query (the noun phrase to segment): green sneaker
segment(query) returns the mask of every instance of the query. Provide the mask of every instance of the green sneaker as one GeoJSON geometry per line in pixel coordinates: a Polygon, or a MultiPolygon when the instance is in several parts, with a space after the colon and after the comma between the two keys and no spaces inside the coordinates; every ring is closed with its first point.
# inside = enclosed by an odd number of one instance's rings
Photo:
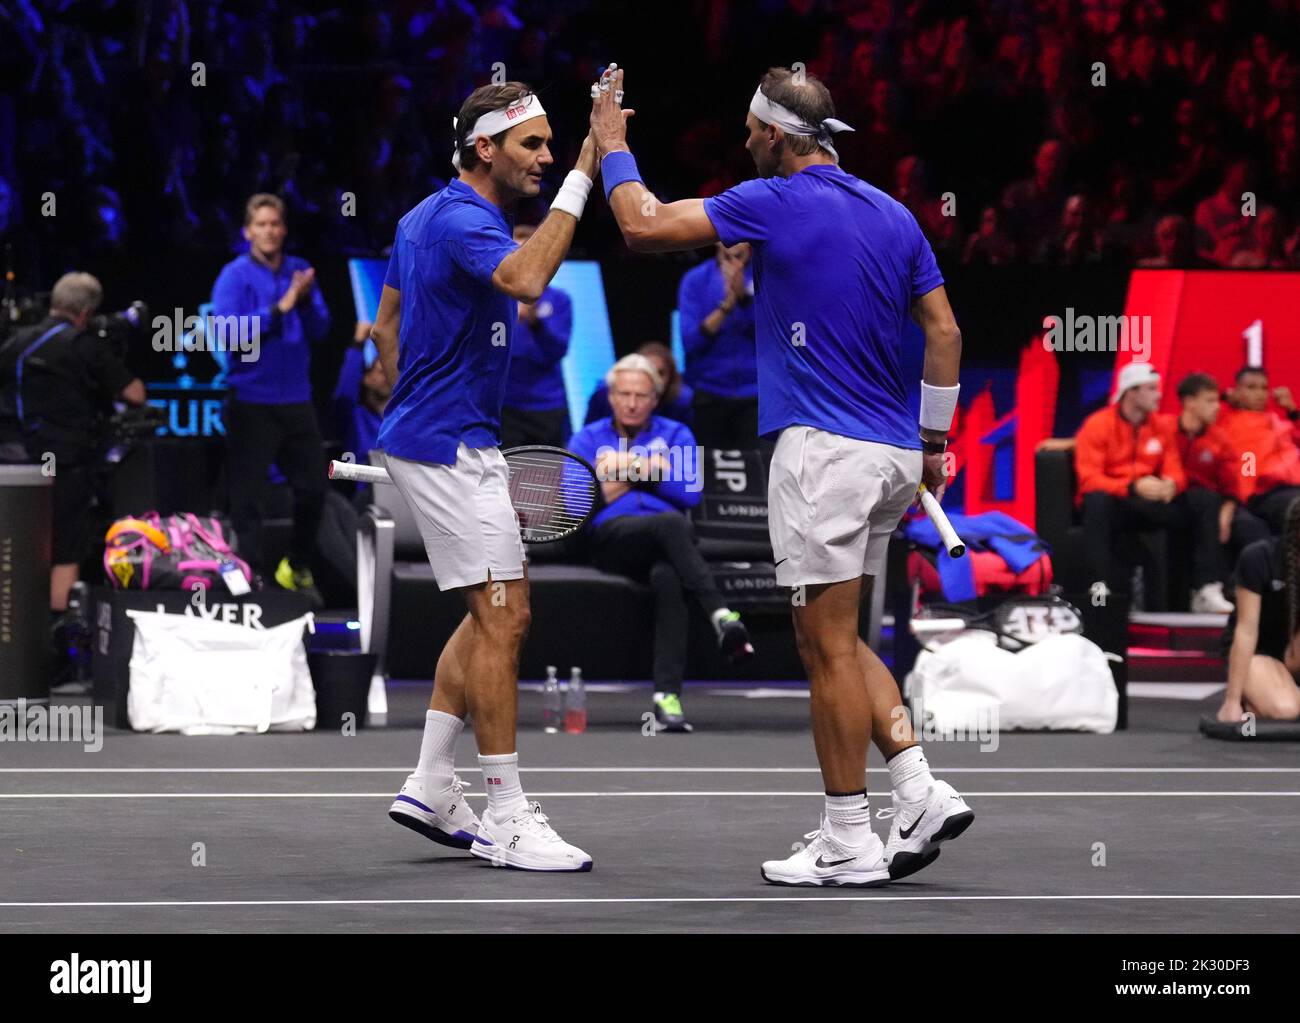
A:
{"type": "Polygon", "coordinates": [[[287,556],[281,560],[275,571],[274,577],[277,584],[284,589],[301,593],[306,596],[314,608],[323,608],[325,603],[323,597],[315,585],[313,575],[309,569],[293,569],[287,556]]]}
{"type": "Polygon", "coordinates": [[[673,732],[690,732],[694,729],[685,719],[679,694],[656,692],[653,697],[656,721],[658,726],[658,730],[673,732]]]}

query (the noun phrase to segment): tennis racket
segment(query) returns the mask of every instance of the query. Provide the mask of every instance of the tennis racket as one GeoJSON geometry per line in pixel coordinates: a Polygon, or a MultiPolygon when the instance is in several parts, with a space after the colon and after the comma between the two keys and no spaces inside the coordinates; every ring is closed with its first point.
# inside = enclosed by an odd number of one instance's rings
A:
{"type": "MultiPolygon", "coordinates": [[[[555,543],[581,530],[596,508],[601,490],[594,468],[583,458],[562,448],[539,445],[527,445],[502,451],[509,471],[509,494],[520,523],[521,537],[526,544],[555,543]]],[[[393,483],[387,471],[381,467],[334,460],[329,464],[329,478],[384,485],[393,483]]]]}
{"type": "Polygon", "coordinates": [[[991,610],[982,613],[961,605],[936,603],[923,606],[914,615],[910,624],[911,630],[930,650],[933,643],[941,642],[967,630],[984,630],[997,635],[999,646],[1016,651],[1038,642],[1050,635],[1069,633],[1083,634],[1082,616],[1077,608],[1059,596],[1048,595],[1039,597],[1027,596],[1018,597],[1012,596],[991,610]]]}
{"type": "Polygon", "coordinates": [[[956,532],[939,502],[922,482],[918,488],[923,509],[931,519],[949,556],[955,559],[963,556],[967,548],[956,532]]]}

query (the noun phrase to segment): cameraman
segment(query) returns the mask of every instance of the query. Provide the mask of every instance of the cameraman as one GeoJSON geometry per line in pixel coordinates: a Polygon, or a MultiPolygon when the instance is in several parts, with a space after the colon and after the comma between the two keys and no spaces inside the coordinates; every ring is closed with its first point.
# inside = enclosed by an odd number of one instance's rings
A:
{"type": "Polygon", "coordinates": [[[53,458],[53,564],[51,580],[51,612],[55,620],[67,609],[70,588],[78,579],[79,563],[91,552],[92,469],[98,457],[98,419],[116,399],[138,407],[146,402],[145,386],[118,359],[108,344],[85,328],[102,301],[102,285],[88,273],[67,273],[57,281],[51,293],[49,315],[39,324],[19,330],[0,349],[0,461],[45,462],[53,458]]]}

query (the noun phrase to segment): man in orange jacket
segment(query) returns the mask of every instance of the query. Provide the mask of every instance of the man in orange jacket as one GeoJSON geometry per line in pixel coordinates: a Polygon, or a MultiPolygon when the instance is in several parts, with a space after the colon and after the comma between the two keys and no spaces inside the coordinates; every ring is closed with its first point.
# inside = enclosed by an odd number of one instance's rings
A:
{"type": "Polygon", "coordinates": [[[1289,404],[1288,422],[1267,409],[1269,396],[1268,377],[1261,367],[1245,367],[1237,372],[1234,392],[1237,405],[1224,427],[1225,434],[1238,460],[1237,480],[1239,500],[1245,502],[1249,511],[1265,521],[1274,535],[1281,535],[1287,505],[1300,494],[1300,450],[1296,443],[1293,423],[1300,418],[1288,391],[1280,387],[1275,394],[1284,408],[1289,404]]]}
{"type": "Polygon", "coordinates": [[[1239,552],[1250,543],[1270,536],[1266,522],[1246,509],[1240,458],[1224,425],[1231,417],[1224,414],[1217,381],[1206,373],[1192,372],[1179,382],[1177,392],[1182,407],[1180,413],[1174,417],[1179,456],[1187,477],[1189,494],[1201,489],[1211,493],[1217,506],[1219,542],[1232,563],[1239,552]]]}
{"type": "Polygon", "coordinates": [[[1118,565],[1112,540],[1121,533],[1149,525],[1188,531],[1192,543],[1193,609],[1227,613],[1233,608],[1222,593],[1226,567],[1218,535],[1219,498],[1202,488],[1188,496],[1184,468],[1178,454],[1177,427],[1173,417],[1155,415],[1161,396],[1159,374],[1146,362],[1133,362],[1121,369],[1116,395],[1111,404],[1087,417],[1077,436],[1075,460],[1086,545],[1094,580],[1102,580],[1111,591],[1129,592],[1130,565],[1118,565]]]}

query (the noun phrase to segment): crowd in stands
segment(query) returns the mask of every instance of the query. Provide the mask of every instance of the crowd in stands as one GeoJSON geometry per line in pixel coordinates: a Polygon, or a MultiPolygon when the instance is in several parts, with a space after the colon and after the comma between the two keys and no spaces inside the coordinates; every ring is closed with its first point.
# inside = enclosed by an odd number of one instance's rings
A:
{"type": "MultiPolygon", "coordinates": [[[[300,249],[367,256],[387,249],[398,217],[450,176],[451,115],[470,89],[490,78],[495,65],[541,89],[557,129],[557,167],[576,151],[588,85],[608,58],[630,65],[637,100],[660,115],[640,125],[642,170],[663,198],[714,194],[753,174],[740,142],[743,104],[765,65],[801,61],[831,87],[841,119],[858,129],[838,139],[845,166],[909,206],[944,262],[1290,267],[1300,255],[1300,132],[1297,127],[1300,6],[1295,0],[1172,2],[1168,0],[766,0],[744,5],[708,0],[683,9],[672,64],[691,73],[669,73],[659,51],[627,37],[625,18],[593,0],[448,0],[439,4],[206,0],[17,0],[0,8],[0,240],[73,263],[136,245],[233,250],[240,244],[237,211],[246,195],[267,190],[284,197],[300,249]],[[46,193],[58,196],[60,216],[40,215],[46,193]],[[612,52],[646,46],[642,65],[612,52]],[[704,82],[716,83],[717,104],[699,102],[704,82]],[[1245,192],[1254,193],[1253,215],[1242,216],[1245,192]]],[[[621,250],[613,232],[589,244],[621,250]]]]}

